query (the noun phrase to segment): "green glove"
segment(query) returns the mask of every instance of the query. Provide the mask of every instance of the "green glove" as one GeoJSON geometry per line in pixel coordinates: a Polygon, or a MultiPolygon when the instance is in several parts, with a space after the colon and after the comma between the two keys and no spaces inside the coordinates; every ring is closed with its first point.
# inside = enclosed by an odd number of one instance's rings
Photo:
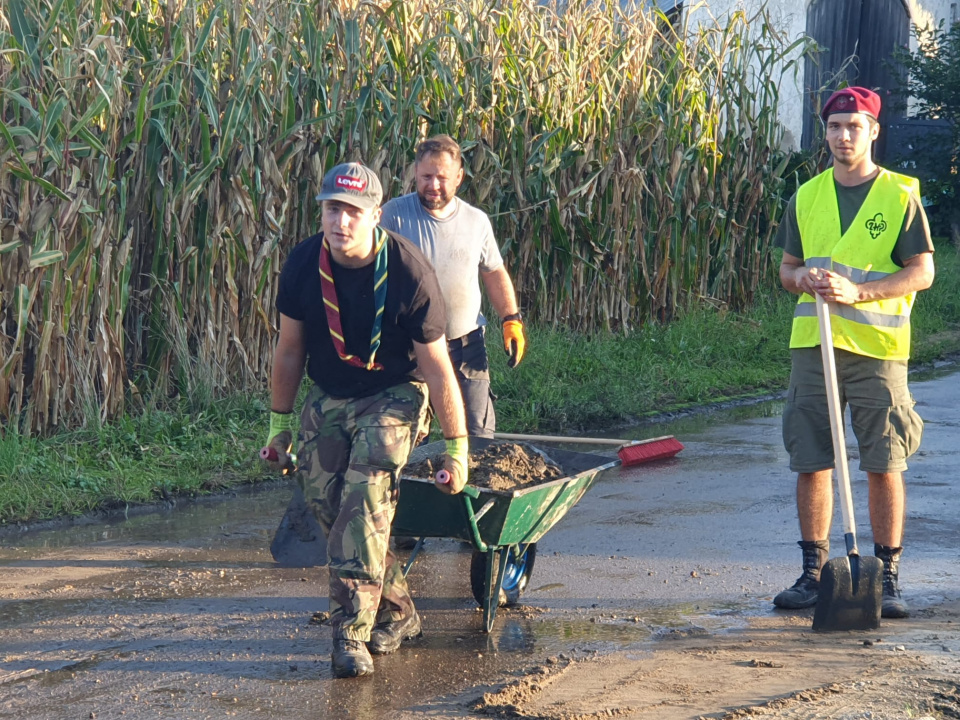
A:
{"type": "Polygon", "coordinates": [[[284,474],[295,468],[297,460],[295,455],[290,452],[292,448],[294,436],[297,429],[297,416],[293,413],[278,413],[271,410],[267,444],[260,450],[260,457],[268,463],[277,464],[283,469],[284,474]]]}
{"type": "Polygon", "coordinates": [[[442,491],[451,494],[459,493],[467,483],[468,473],[469,441],[467,437],[446,438],[446,456],[444,462],[444,468],[446,481],[441,483],[438,479],[437,485],[442,491]]]}
{"type": "Polygon", "coordinates": [[[283,431],[289,431],[292,439],[298,428],[298,419],[295,413],[291,412],[285,413],[279,413],[271,410],[270,417],[270,423],[266,445],[269,446],[272,440],[283,431]]]}

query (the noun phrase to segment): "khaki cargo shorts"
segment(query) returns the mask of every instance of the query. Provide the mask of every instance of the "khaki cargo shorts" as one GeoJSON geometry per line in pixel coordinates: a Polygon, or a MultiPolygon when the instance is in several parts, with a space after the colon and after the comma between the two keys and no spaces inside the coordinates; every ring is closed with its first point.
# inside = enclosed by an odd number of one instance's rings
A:
{"type": "MultiPolygon", "coordinates": [[[[859,446],[861,471],[880,473],[901,472],[907,469],[906,460],[919,448],[924,424],[913,408],[915,403],[907,385],[907,361],[880,360],[840,350],[835,351],[841,407],[850,406],[851,423],[859,446]]],[[[801,474],[835,468],[833,446],[820,347],[793,349],[790,384],[783,416],[783,440],[790,457],[790,469],[801,474]]]]}

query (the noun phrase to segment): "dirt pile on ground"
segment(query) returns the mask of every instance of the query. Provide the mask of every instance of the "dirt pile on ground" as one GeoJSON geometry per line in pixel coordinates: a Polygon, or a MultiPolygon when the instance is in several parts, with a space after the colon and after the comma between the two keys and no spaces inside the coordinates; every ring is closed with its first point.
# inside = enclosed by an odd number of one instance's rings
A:
{"type": "MultiPolygon", "coordinates": [[[[504,443],[493,443],[481,450],[471,451],[468,465],[469,484],[498,491],[509,491],[520,487],[547,482],[561,478],[564,474],[562,469],[539,450],[524,443],[504,443]]],[[[413,477],[432,478],[443,466],[443,456],[440,455],[406,467],[403,474],[413,477]]]]}

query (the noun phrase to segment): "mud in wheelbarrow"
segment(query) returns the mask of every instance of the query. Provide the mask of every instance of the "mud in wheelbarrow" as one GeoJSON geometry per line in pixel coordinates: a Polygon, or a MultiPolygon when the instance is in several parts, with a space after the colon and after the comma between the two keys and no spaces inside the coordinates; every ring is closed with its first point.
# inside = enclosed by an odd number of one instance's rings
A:
{"type": "MultiPolygon", "coordinates": [[[[440,492],[430,479],[416,478],[401,473],[399,500],[393,524],[393,534],[420,538],[431,537],[455,538],[472,544],[474,549],[471,565],[471,591],[483,610],[484,630],[492,631],[498,606],[517,603],[530,578],[536,554],[536,544],[587,491],[601,472],[620,464],[619,459],[612,460],[590,453],[552,449],[543,453],[561,467],[564,477],[506,492],[468,485],[462,494],[448,495],[440,492]]],[[[408,460],[408,467],[444,452],[444,442],[437,442],[418,447],[408,460]]],[[[470,438],[471,451],[481,450],[496,441],[487,439],[470,438]]],[[[419,542],[404,570],[408,572],[419,548],[419,542]]]]}

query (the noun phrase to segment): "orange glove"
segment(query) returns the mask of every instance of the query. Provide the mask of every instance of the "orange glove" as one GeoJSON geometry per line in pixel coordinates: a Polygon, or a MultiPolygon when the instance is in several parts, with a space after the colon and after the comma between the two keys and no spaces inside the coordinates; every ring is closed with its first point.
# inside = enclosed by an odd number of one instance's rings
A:
{"type": "Polygon", "coordinates": [[[523,322],[519,312],[507,316],[503,319],[502,328],[505,350],[509,356],[508,366],[512,368],[519,364],[524,354],[525,348],[525,339],[523,329],[523,322]]]}

